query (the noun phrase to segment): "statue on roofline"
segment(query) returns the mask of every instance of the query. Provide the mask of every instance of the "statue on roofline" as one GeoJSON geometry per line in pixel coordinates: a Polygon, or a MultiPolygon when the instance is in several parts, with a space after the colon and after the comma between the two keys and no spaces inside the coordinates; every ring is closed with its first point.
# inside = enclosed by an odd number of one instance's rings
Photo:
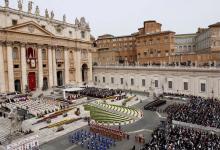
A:
{"type": "Polygon", "coordinates": [[[66,15],[64,13],[63,18],[63,22],[66,22],[66,15]]]}
{"type": "Polygon", "coordinates": [[[33,2],[31,1],[29,1],[28,4],[28,13],[31,13],[32,9],[33,2]]]}
{"type": "Polygon", "coordinates": [[[77,17],[75,20],[75,25],[79,26],[77,25],[79,25],[79,21],[77,17]]]}
{"type": "Polygon", "coordinates": [[[9,0],[5,0],[5,7],[9,7],[9,0]]]}
{"type": "Polygon", "coordinates": [[[85,24],[86,22],[84,17],[81,17],[80,22],[81,24],[85,24]]]}
{"type": "Polygon", "coordinates": [[[49,13],[47,9],[45,11],[45,17],[48,18],[49,18],[49,13]]]}
{"type": "Polygon", "coordinates": [[[39,6],[36,6],[35,15],[39,16],[40,14],[39,6]]]}
{"type": "Polygon", "coordinates": [[[51,11],[51,20],[54,19],[54,13],[55,12],[51,11]]]}
{"type": "Polygon", "coordinates": [[[18,7],[19,11],[22,11],[23,6],[21,5],[23,5],[21,0],[18,0],[18,7]]]}

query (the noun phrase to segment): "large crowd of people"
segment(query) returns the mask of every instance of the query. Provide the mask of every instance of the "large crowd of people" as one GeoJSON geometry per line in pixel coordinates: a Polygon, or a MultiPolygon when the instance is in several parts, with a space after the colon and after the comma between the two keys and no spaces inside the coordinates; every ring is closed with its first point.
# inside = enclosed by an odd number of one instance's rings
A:
{"type": "Polygon", "coordinates": [[[169,117],[173,120],[189,123],[205,126],[207,126],[216,128],[220,128],[220,102],[219,100],[210,98],[211,99],[206,99],[199,97],[194,97],[191,97],[190,101],[185,104],[173,104],[167,107],[165,110],[168,114],[169,117]]]}
{"type": "Polygon", "coordinates": [[[216,150],[220,149],[220,137],[213,133],[210,133],[199,130],[196,130],[191,128],[181,127],[169,125],[170,126],[164,127],[160,127],[155,130],[152,134],[152,139],[149,143],[145,144],[143,149],[141,150],[216,150]]]}
{"type": "Polygon", "coordinates": [[[87,87],[81,91],[80,90],[80,94],[92,97],[101,98],[105,98],[116,95],[117,94],[122,94],[122,90],[116,89],[117,90],[113,89],[103,88],[89,87],[87,87]]]}

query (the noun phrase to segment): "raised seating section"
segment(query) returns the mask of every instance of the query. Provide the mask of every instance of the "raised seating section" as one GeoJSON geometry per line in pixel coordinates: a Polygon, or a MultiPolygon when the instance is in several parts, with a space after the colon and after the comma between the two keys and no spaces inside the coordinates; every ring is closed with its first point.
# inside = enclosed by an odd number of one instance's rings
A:
{"type": "Polygon", "coordinates": [[[95,102],[84,106],[85,110],[90,111],[90,115],[92,119],[99,123],[123,123],[127,124],[130,122],[135,121],[141,118],[142,116],[142,112],[133,108],[121,106],[116,105],[108,104],[101,102],[97,101],[95,102]]]}
{"type": "Polygon", "coordinates": [[[56,102],[51,100],[27,100],[25,101],[18,101],[13,103],[11,102],[12,103],[7,103],[6,106],[10,109],[15,108],[13,107],[17,107],[30,111],[28,112],[34,115],[37,116],[37,114],[44,114],[46,110],[48,113],[48,111],[52,112],[53,111],[58,110],[60,109],[59,105],[60,104],[56,102]]]}
{"type": "Polygon", "coordinates": [[[125,114],[137,117],[140,115],[140,111],[139,113],[138,110],[128,107],[127,107],[116,105],[110,104],[112,105],[100,102],[95,102],[101,106],[105,107],[109,109],[111,109],[122,113],[126,113],[125,114]]]}
{"type": "Polygon", "coordinates": [[[112,113],[102,109],[98,108],[94,106],[88,105],[84,105],[85,110],[90,111],[90,114],[91,118],[95,120],[96,122],[101,123],[119,123],[129,121],[131,120],[131,118],[117,114],[112,113]]]}

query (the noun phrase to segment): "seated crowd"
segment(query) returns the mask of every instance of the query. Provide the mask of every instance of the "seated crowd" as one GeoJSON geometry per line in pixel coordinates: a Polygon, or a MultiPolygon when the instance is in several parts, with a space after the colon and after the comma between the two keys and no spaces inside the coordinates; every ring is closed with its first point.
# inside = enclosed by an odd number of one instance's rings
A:
{"type": "Polygon", "coordinates": [[[28,96],[25,94],[23,95],[17,95],[10,98],[6,98],[8,99],[4,102],[9,103],[13,103],[23,101],[27,101],[28,100],[28,96]]]}
{"type": "Polygon", "coordinates": [[[192,95],[188,95],[179,93],[168,93],[164,92],[161,96],[160,94],[160,97],[168,97],[169,99],[180,98],[178,99],[183,98],[187,98],[189,99],[192,98],[196,97],[192,95]]]}
{"type": "Polygon", "coordinates": [[[105,88],[106,89],[101,88],[89,87],[85,88],[84,90],[80,91],[80,94],[92,97],[101,98],[105,98],[116,95],[117,94],[122,94],[122,90],[117,89],[117,90],[105,88]]]}
{"type": "Polygon", "coordinates": [[[213,98],[207,99],[195,96],[190,98],[190,101],[185,104],[173,104],[167,107],[165,110],[168,114],[169,117],[173,120],[190,123],[204,126],[208,126],[216,128],[220,128],[220,101],[216,99],[211,99],[213,98]]]}
{"type": "Polygon", "coordinates": [[[206,132],[199,130],[183,127],[181,127],[169,125],[166,129],[162,127],[156,129],[152,134],[152,139],[149,143],[145,144],[143,149],[141,150],[209,150],[220,149],[220,137],[215,134],[206,132]]]}
{"type": "Polygon", "coordinates": [[[75,100],[81,97],[80,94],[70,94],[72,95],[68,95],[67,98],[69,100],[75,100]]]}

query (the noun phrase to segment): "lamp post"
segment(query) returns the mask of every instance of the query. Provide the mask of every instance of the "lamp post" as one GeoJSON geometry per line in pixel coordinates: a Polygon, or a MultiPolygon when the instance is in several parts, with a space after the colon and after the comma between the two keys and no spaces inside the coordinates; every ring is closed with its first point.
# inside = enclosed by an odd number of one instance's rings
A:
{"type": "Polygon", "coordinates": [[[211,92],[212,94],[212,98],[214,98],[214,92],[213,87],[211,92]]]}

